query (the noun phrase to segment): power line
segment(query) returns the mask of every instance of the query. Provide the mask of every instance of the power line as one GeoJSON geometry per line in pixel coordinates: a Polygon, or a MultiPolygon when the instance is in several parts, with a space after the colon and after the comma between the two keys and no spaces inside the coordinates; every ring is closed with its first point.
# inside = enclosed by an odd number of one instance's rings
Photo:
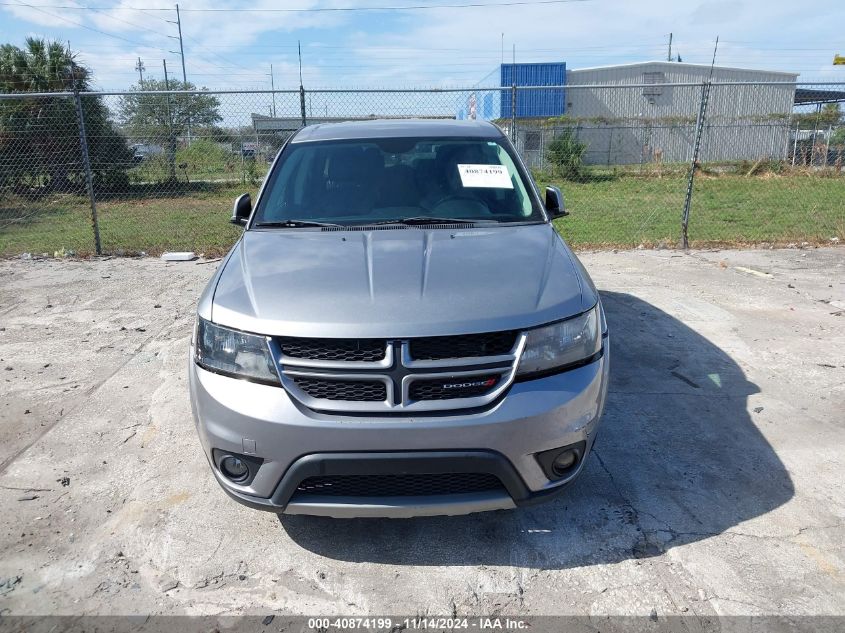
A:
{"type": "Polygon", "coordinates": [[[9,6],[27,7],[37,11],[87,30],[132,44],[138,46],[155,48],[164,52],[164,49],[139,42],[103,31],[69,19],[57,14],[46,11],[36,6],[22,2],[14,3],[3,3],[4,5],[9,6]]]}
{"type": "MultiPolygon", "coordinates": [[[[171,52],[157,46],[140,42],[106,32],[69,19],[57,14],[42,10],[39,5],[34,5],[27,3],[8,3],[2,2],[0,5],[11,6],[24,6],[64,21],[84,29],[91,31],[145,48],[152,48],[164,52],[171,52]]],[[[102,12],[113,8],[89,7],[60,7],[64,8],[73,8],[90,10],[102,15],[106,18],[121,22],[131,26],[145,30],[160,36],[163,34],[151,29],[107,14],[102,12]]],[[[249,68],[228,60],[201,45],[199,48],[233,66],[246,70],[250,70],[249,68]]],[[[228,70],[224,67],[202,59],[205,64],[223,70],[228,70]]],[[[171,21],[152,15],[163,22],[172,23],[171,21]]],[[[174,11],[174,9],[151,9],[158,11],[174,11]]],[[[193,38],[186,35],[185,37],[199,43],[193,38]]],[[[141,11],[146,11],[146,9],[134,9],[141,11]]]]}
{"type": "MultiPolygon", "coordinates": [[[[151,28],[131,22],[121,18],[116,17],[107,13],[106,10],[91,8],[91,10],[108,19],[120,22],[139,29],[147,31],[156,35],[161,36],[161,33],[151,28]]],[[[27,5],[34,8],[39,5],[27,5]]]]}
{"type": "MultiPolygon", "coordinates": [[[[474,8],[489,8],[534,5],[551,5],[588,2],[593,0],[508,0],[510,1],[496,3],[478,2],[426,5],[343,7],[320,7],[293,9],[254,9],[215,8],[181,9],[185,12],[206,13],[287,13],[358,12],[409,11],[443,9],[474,8]]],[[[116,7],[104,7],[57,5],[26,5],[32,8],[36,7],[75,10],[111,10],[115,9],[139,11],[172,11],[164,8],[116,7]]],[[[16,6],[12,3],[0,2],[1,6],[16,6]]]]}

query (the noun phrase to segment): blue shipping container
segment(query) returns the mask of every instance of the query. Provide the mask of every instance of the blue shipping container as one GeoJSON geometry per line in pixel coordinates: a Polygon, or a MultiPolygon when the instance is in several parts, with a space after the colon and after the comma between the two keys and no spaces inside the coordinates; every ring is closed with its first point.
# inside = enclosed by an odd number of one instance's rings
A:
{"type": "MultiPolygon", "coordinates": [[[[501,86],[564,86],[566,82],[566,62],[557,63],[526,63],[501,65],[501,86]]],[[[554,89],[517,90],[516,117],[538,117],[559,116],[565,114],[565,92],[563,88],[554,89]]],[[[501,97],[501,118],[512,118],[512,92],[503,90],[501,97]]]]}

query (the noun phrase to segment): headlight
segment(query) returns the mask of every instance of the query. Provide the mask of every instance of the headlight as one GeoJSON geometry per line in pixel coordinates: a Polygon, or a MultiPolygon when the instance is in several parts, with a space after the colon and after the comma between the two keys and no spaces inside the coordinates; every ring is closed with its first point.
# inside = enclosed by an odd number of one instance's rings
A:
{"type": "Polygon", "coordinates": [[[279,385],[279,378],[265,337],[245,333],[218,326],[198,317],[195,350],[195,360],[200,366],[211,371],[279,385]]]}
{"type": "Polygon", "coordinates": [[[576,317],[547,326],[528,331],[526,344],[517,369],[517,376],[521,376],[549,371],[577,363],[591,357],[600,351],[602,344],[600,307],[598,305],[593,309],[576,317]]]}

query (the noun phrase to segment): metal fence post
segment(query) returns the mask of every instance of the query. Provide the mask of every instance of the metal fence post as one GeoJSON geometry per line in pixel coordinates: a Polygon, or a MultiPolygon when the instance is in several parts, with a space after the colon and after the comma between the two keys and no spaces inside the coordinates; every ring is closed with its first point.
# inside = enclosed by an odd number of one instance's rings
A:
{"type": "Polygon", "coordinates": [[[687,188],[682,217],[682,248],[687,249],[689,246],[688,229],[695,172],[698,168],[698,164],[700,148],[711,84],[709,81],[702,83],[702,88],[700,106],[696,124],[695,138],[692,158],[687,180],[687,188]]]}
{"type": "Polygon", "coordinates": [[[170,179],[173,184],[177,181],[176,172],[176,139],[173,130],[173,118],[171,108],[171,97],[166,60],[163,60],[165,87],[167,92],[166,97],[166,110],[168,122],[169,134],[169,140],[168,157],[170,173],[170,179]]]}
{"type": "Polygon", "coordinates": [[[74,96],[78,124],[83,166],[85,171],[87,191],[90,199],[91,213],[91,224],[94,238],[95,250],[97,255],[102,255],[101,243],[95,195],[93,184],[93,178],[88,149],[87,138],[81,97],[79,91],[75,89],[74,96]]]}
{"type": "Polygon", "coordinates": [[[517,88],[515,83],[512,84],[511,107],[511,140],[515,147],[517,142],[516,137],[516,119],[517,97],[517,88]]]}
{"type": "Polygon", "coordinates": [[[302,125],[304,128],[307,124],[306,115],[305,96],[305,92],[304,87],[300,84],[300,104],[302,125]]]}

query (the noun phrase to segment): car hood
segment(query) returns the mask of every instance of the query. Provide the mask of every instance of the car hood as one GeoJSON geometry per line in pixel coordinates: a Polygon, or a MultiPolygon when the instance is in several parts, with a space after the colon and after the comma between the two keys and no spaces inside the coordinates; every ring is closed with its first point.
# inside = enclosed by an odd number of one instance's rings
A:
{"type": "Polygon", "coordinates": [[[596,300],[594,288],[580,265],[549,224],[449,230],[416,228],[357,231],[326,231],[306,229],[246,231],[227,258],[214,291],[211,318],[216,323],[237,329],[271,335],[374,338],[446,335],[525,328],[574,315],[592,307],[596,300]]]}

